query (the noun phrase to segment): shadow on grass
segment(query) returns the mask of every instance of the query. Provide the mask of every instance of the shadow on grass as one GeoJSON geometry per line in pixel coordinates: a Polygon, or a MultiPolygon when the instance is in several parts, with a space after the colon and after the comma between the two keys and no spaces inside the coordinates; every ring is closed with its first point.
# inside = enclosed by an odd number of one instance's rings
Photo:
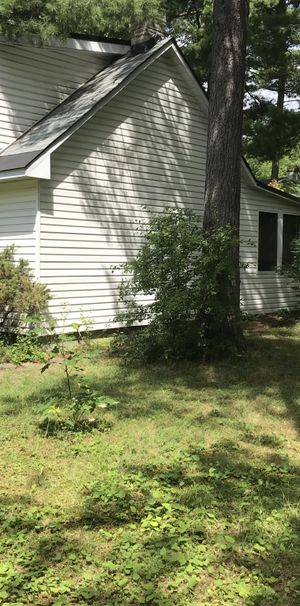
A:
{"type": "Polygon", "coordinates": [[[1,517],[1,536],[8,550],[15,549],[20,567],[5,582],[5,592],[19,599],[30,596],[34,604],[37,596],[67,593],[71,602],[89,605],[139,606],[144,603],[154,606],[184,605],[193,601],[193,584],[188,588],[189,581],[194,578],[201,592],[218,579],[223,583],[212,596],[212,600],[227,601],[233,595],[231,603],[247,606],[298,606],[300,590],[297,578],[300,549],[299,525],[294,513],[299,497],[299,475],[293,466],[271,464],[266,458],[252,463],[250,450],[241,448],[235,451],[229,444],[208,449],[191,447],[182,453],[181,460],[157,465],[151,463],[124,468],[119,485],[104,487],[102,481],[83,497],[77,511],[41,510],[31,497],[3,498],[0,503],[1,517]],[[82,541],[70,537],[71,531],[96,533],[108,531],[111,543],[106,557],[100,561],[95,558],[93,563],[97,570],[89,581],[82,578],[82,568],[87,566],[82,541]],[[247,593],[240,601],[237,589],[240,579],[245,579],[247,593]],[[63,584],[66,574],[78,580],[69,587],[63,584]],[[224,571],[230,571],[231,579],[224,571]]]}
{"type": "MultiPolygon", "coordinates": [[[[227,415],[230,411],[233,402],[238,403],[239,397],[255,404],[256,399],[264,397],[264,405],[268,413],[273,416],[291,419],[296,429],[300,431],[300,340],[295,338],[291,332],[291,337],[262,336],[250,339],[248,353],[244,358],[219,361],[213,364],[184,363],[131,369],[120,366],[116,360],[106,360],[103,374],[103,360],[99,359],[99,374],[95,369],[98,362],[94,361],[92,375],[87,377],[92,387],[102,395],[108,395],[121,403],[114,412],[117,418],[153,417],[168,412],[183,418],[191,403],[198,407],[199,414],[195,415],[194,422],[201,422],[205,420],[201,408],[202,393],[204,389],[215,407],[215,416],[227,415]],[[273,402],[276,398],[284,403],[285,411],[274,409],[273,402]],[[106,372],[111,368],[112,372],[106,372]]],[[[27,397],[28,406],[33,405],[34,410],[50,401],[61,401],[67,394],[65,383],[62,379],[52,387],[42,388],[27,397]]],[[[6,414],[18,414],[18,405],[9,396],[2,399],[6,414]]]]}
{"type": "MultiPolygon", "coordinates": [[[[109,583],[104,586],[99,583],[88,584],[86,588],[91,591],[96,604],[110,603],[113,595],[113,603],[134,606],[146,602],[153,606],[164,605],[186,604],[194,598],[186,589],[191,573],[201,589],[201,584],[206,588],[219,578],[223,584],[212,596],[221,603],[227,603],[231,596],[232,604],[271,606],[299,606],[300,586],[297,577],[300,549],[299,523],[293,514],[289,515],[287,505],[291,508],[297,505],[299,498],[299,476],[295,467],[270,465],[266,459],[259,464],[250,463],[250,454],[246,449],[235,453],[224,448],[205,450],[194,448],[185,453],[185,460],[181,463],[131,466],[123,472],[129,474],[133,483],[135,475],[139,486],[143,477],[146,486],[153,485],[158,496],[143,505],[131,536],[127,534],[112,550],[109,557],[113,564],[109,583]],[[179,578],[179,583],[176,591],[167,584],[170,578],[179,578]],[[245,583],[243,601],[239,600],[240,580],[245,583]],[[224,571],[224,567],[233,574],[230,580],[224,571]],[[273,524],[277,525],[277,533],[271,532],[273,524]],[[137,536],[135,532],[137,528],[144,530],[137,536]],[[213,572],[206,570],[213,564],[213,572]],[[166,505],[162,499],[170,500],[166,505]],[[185,589],[181,588],[180,578],[185,589]]],[[[125,510],[123,502],[120,514],[125,510]]],[[[133,521],[129,515],[128,524],[133,521]]]]}
{"type": "MultiPolygon", "coordinates": [[[[300,532],[295,513],[299,499],[299,472],[276,449],[281,446],[280,438],[269,433],[258,435],[236,418],[233,425],[241,432],[245,447],[241,447],[229,440],[222,440],[210,450],[194,447],[180,453],[180,460],[165,463],[130,466],[120,476],[120,484],[129,476],[130,488],[106,495],[105,499],[94,494],[92,503],[84,496],[77,512],[66,510],[62,516],[50,510],[48,523],[47,512],[40,512],[38,505],[25,497],[10,501],[4,498],[0,503],[2,534],[6,551],[15,549],[22,569],[7,577],[5,588],[9,596],[21,597],[42,595],[39,583],[52,570],[54,576],[71,574],[74,561],[74,575],[78,580],[69,592],[71,602],[90,605],[137,606],[146,603],[152,606],[184,605],[194,600],[192,590],[188,588],[189,579],[195,577],[202,595],[202,588],[213,587],[216,578],[222,581],[211,600],[247,606],[298,606],[300,602],[300,589],[297,579],[300,556],[300,532]],[[111,545],[106,559],[94,563],[98,571],[90,581],[81,578],[85,552],[81,541],[66,535],[73,532],[111,533],[111,545]],[[223,566],[234,579],[245,579],[246,587],[242,602],[233,582],[229,584],[223,566]],[[251,445],[264,446],[274,449],[253,462],[251,445]],[[215,566],[212,573],[208,571],[209,564],[215,566]],[[170,579],[180,584],[169,586],[170,579]]],[[[239,360],[227,360],[208,365],[188,364],[157,366],[129,370],[107,359],[104,376],[99,359],[99,379],[94,365],[90,381],[99,394],[106,394],[121,402],[114,412],[115,419],[153,417],[171,412],[178,420],[190,414],[192,401],[194,411],[188,422],[192,424],[228,422],[232,416],[232,404],[244,400],[252,404],[262,396],[266,412],[281,419],[291,419],[296,429],[300,429],[299,401],[300,387],[300,342],[295,338],[270,334],[250,339],[248,356],[239,360]],[[213,407],[207,412],[201,409],[202,389],[213,407]],[[282,400],[285,410],[274,407],[274,399],[282,400]]],[[[28,404],[36,411],[51,399],[61,401],[65,386],[58,381],[52,389],[43,389],[28,398],[28,404]]],[[[1,401],[9,408],[14,406],[10,397],[1,401]]],[[[51,578],[44,591],[51,591],[51,578]]],[[[58,595],[66,589],[57,587],[58,595]]],[[[11,414],[20,412],[16,406],[11,414]]]]}

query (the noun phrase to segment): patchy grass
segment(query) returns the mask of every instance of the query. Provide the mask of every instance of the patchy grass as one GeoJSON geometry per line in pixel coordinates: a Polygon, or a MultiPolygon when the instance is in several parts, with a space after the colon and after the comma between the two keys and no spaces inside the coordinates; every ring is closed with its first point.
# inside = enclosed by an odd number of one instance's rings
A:
{"type": "Polygon", "coordinates": [[[219,362],[213,365],[186,364],[128,370],[106,355],[106,341],[93,350],[93,358],[86,368],[86,376],[93,387],[119,401],[121,405],[107,415],[114,426],[106,433],[62,435],[58,438],[45,438],[36,431],[41,405],[49,397],[59,399],[64,388],[60,369],[54,368],[42,377],[37,366],[2,370],[0,374],[1,385],[0,466],[2,494],[0,500],[0,603],[4,605],[59,606],[141,606],[222,606],[298,606],[300,602],[299,564],[300,554],[299,516],[299,483],[300,325],[277,325],[258,322],[249,331],[249,353],[244,359],[219,362]]]}

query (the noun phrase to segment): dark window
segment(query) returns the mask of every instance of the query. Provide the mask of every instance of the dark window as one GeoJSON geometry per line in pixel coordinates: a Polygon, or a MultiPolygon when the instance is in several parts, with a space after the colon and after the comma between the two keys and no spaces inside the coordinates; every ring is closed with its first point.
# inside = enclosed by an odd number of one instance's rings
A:
{"type": "Polygon", "coordinates": [[[292,241],[300,236],[300,216],[294,215],[289,215],[283,214],[283,251],[282,264],[285,265],[289,264],[292,260],[292,254],[291,245],[292,241]]]}
{"type": "Polygon", "coordinates": [[[258,258],[258,271],[269,271],[274,269],[277,264],[277,213],[259,212],[259,235],[258,258]]]}

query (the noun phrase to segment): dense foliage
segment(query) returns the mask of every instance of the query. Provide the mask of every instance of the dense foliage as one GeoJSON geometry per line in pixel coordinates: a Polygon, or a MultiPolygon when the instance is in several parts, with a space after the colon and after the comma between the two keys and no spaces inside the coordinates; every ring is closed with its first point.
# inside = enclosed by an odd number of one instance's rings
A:
{"type": "Polygon", "coordinates": [[[232,316],[234,312],[232,299],[230,295],[230,282],[234,277],[235,265],[231,254],[232,246],[238,241],[229,227],[207,233],[202,230],[198,216],[190,211],[176,210],[168,210],[159,216],[153,217],[146,231],[144,244],[136,258],[125,266],[125,272],[130,278],[123,281],[120,293],[120,299],[126,310],[119,314],[117,320],[131,326],[136,323],[149,323],[146,327],[124,337],[123,346],[128,355],[148,360],[167,358],[193,358],[221,350],[227,340],[232,316]]]}
{"type": "Polygon", "coordinates": [[[33,317],[41,316],[46,310],[49,299],[49,294],[47,288],[43,285],[34,282],[28,262],[23,259],[16,261],[14,259],[15,246],[9,246],[0,253],[0,333],[4,334],[15,333],[21,326],[26,324],[33,317]]]}
{"type": "MultiPolygon", "coordinates": [[[[300,85],[299,72],[299,0],[250,0],[250,26],[247,59],[247,104],[244,145],[246,154],[262,161],[269,161],[274,165],[268,176],[269,180],[274,172],[283,176],[280,161],[286,152],[293,151],[298,139],[296,102],[291,101],[299,96],[300,85]]],[[[0,7],[0,33],[10,37],[16,37],[26,34],[44,40],[52,36],[67,36],[72,32],[91,35],[119,37],[128,40],[131,35],[132,22],[147,19],[166,19],[166,30],[177,39],[186,57],[202,83],[209,88],[209,79],[211,59],[212,7],[211,0],[106,0],[2,0],[0,7]]]]}
{"type": "Polygon", "coordinates": [[[282,271],[286,275],[293,280],[295,290],[297,294],[298,298],[298,302],[300,305],[300,238],[293,240],[291,245],[291,249],[293,255],[291,263],[283,267],[282,271]]]}
{"type": "MultiPolygon", "coordinates": [[[[300,155],[300,143],[291,151],[282,157],[280,161],[280,174],[279,185],[283,187],[284,190],[292,194],[300,196],[300,169],[297,175],[294,172],[295,167],[298,167],[300,155]]],[[[247,156],[248,161],[257,178],[268,183],[270,181],[271,167],[271,161],[262,161],[254,156],[247,156]]]]}
{"type": "Polygon", "coordinates": [[[136,19],[141,20],[147,18],[157,19],[161,14],[161,5],[160,0],[114,0],[114,3],[109,0],[51,0],[47,1],[41,0],[2,0],[0,8],[0,29],[6,36],[15,37],[25,34],[33,35],[43,40],[53,36],[67,36],[72,32],[83,34],[109,36],[117,36],[121,38],[129,39],[132,17],[133,13],[136,19]]]}
{"type": "Polygon", "coordinates": [[[280,161],[282,157],[299,143],[299,115],[296,110],[298,104],[296,100],[300,93],[299,62],[300,55],[299,48],[300,39],[299,35],[300,17],[298,0],[252,0],[251,7],[250,32],[248,54],[248,78],[247,87],[250,103],[245,115],[245,149],[249,154],[254,155],[261,160],[268,160],[272,162],[272,170],[269,177],[278,178],[280,161]]]}

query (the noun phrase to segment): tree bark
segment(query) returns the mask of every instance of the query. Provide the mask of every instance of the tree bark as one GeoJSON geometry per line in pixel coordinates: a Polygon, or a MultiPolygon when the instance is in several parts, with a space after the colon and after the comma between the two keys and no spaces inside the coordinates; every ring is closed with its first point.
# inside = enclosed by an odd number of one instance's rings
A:
{"type": "MultiPolygon", "coordinates": [[[[279,110],[283,111],[284,107],[285,93],[286,81],[287,75],[286,77],[286,72],[282,73],[281,73],[278,79],[278,84],[277,101],[276,105],[279,110]]],[[[274,158],[272,162],[271,176],[271,180],[274,180],[272,179],[278,180],[279,176],[279,158],[274,158]]]]}
{"type": "MultiPolygon", "coordinates": [[[[210,230],[230,225],[239,236],[240,208],[242,127],[245,74],[246,41],[248,25],[248,0],[214,0],[212,52],[210,83],[210,97],[208,121],[208,137],[204,219],[203,223],[204,229],[210,230]]],[[[239,246],[232,251],[236,268],[235,276],[230,287],[230,295],[234,310],[232,322],[232,330],[237,341],[242,341],[242,336],[239,319],[240,315],[240,293],[239,246]]]]}

